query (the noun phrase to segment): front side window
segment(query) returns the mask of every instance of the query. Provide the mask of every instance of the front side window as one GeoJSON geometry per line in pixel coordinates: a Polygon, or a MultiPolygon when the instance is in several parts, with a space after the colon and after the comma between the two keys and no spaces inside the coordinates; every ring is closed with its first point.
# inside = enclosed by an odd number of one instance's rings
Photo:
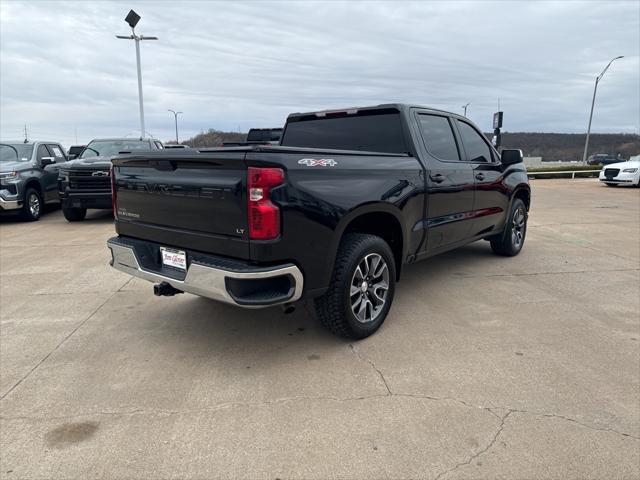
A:
{"type": "Polygon", "coordinates": [[[37,153],[37,160],[42,160],[42,158],[46,157],[50,157],[51,155],[47,148],[44,144],[40,144],[38,148],[37,153]]]}
{"type": "Polygon", "coordinates": [[[470,125],[465,122],[458,120],[458,126],[467,155],[470,162],[491,162],[492,160],[491,151],[489,146],[482,136],[470,125]]]}
{"type": "Polygon", "coordinates": [[[460,160],[460,157],[451,125],[447,117],[425,114],[419,114],[418,117],[421,131],[427,150],[436,157],[443,160],[460,160]]]}

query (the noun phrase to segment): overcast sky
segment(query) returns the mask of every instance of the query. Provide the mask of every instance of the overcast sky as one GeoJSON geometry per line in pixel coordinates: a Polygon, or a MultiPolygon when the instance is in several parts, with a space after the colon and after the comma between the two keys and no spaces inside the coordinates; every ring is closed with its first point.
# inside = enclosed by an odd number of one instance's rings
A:
{"type": "Polygon", "coordinates": [[[165,141],[174,137],[171,108],[185,112],[179,119],[181,140],[209,128],[228,130],[282,126],[288,113],[393,102],[417,103],[458,112],[469,102],[468,116],[488,132],[500,97],[506,131],[586,132],[594,79],[613,56],[626,55],[612,65],[599,86],[592,131],[640,133],[640,1],[510,1],[280,2],[194,2],[160,1],[100,2],[2,1],[0,5],[0,138],[20,140],[25,122],[33,139],[44,138],[66,144],[84,143],[95,137],[138,135],[139,125],[134,42],[116,39],[113,35],[131,33],[123,19],[131,7],[142,16],[136,32],[159,37],[159,41],[142,43],[143,79],[147,132],[165,141]]]}

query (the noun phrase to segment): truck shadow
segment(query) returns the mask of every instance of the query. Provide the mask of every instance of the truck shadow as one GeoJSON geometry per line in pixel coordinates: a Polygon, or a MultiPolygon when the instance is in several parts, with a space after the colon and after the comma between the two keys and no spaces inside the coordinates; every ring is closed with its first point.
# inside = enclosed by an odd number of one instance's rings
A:
{"type": "Polygon", "coordinates": [[[83,222],[100,223],[113,223],[114,219],[112,210],[91,210],[91,209],[87,211],[87,215],[83,222]]]}
{"type": "MultiPolygon", "coordinates": [[[[301,302],[293,313],[285,314],[280,307],[251,310],[242,309],[203,298],[186,295],[179,302],[171,301],[162,311],[160,320],[171,333],[162,340],[171,343],[171,347],[205,356],[223,351],[241,358],[251,358],[259,352],[263,359],[285,351],[304,347],[304,351],[315,348],[343,349],[344,345],[355,342],[334,335],[326,329],[316,317],[312,301],[301,302]]],[[[367,341],[375,341],[376,336],[390,332],[396,327],[394,318],[401,309],[398,304],[418,289],[422,291],[436,285],[452,281],[452,275],[456,275],[456,270],[481,268],[482,263],[495,262],[496,257],[486,242],[479,242],[415,264],[405,266],[402,278],[396,289],[395,307],[379,332],[367,341]]],[[[403,328],[412,323],[412,319],[402,319],[403,328]]]]}
{"type": "MultiPolygon", "coordinates": [[[[7,212],[0,212],[0,224],[6,224],[31,223],[31,222],[24,220],[21,216],[19,212],[13,211],[7,212]]],[[[39,221],[46,219],[50,214],[61,211],[60,204],[47,204],[43,206],[43,210],[39,221]]]]}

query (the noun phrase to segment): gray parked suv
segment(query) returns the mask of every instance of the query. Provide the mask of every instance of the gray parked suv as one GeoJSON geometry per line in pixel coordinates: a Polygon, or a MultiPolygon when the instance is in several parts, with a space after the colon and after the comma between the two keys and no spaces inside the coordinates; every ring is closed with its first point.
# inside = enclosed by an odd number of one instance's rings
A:
{"type": "Polygon", "coordinates": [[[32,141],[30,142],[12,142],[0,143],[0,212],[11,212],[20,213],[24,219],[33,221],[39,219],[45,203],[59,203],[57,187],[58,172],[60,165],[68,161],[61,145],[56,142],[32,141]]]}

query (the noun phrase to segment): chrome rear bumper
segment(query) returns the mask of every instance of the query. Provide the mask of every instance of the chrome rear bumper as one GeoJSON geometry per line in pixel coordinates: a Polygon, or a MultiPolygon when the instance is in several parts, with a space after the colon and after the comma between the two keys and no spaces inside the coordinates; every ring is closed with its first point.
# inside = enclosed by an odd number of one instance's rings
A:
{"type": "Polygon", "coordinates": [[[258,268],[252,269],[248,265],[246,270],[241,271],[225,269],[191,260],[183,280],[181,280],[142,268],[133,247],[119,242],[116,238],[107,241],[107,245],[112,254],[111,266],[130,275],[155,283],[165,282],[179,290],[237,306],[248,308],[258,308],[281,304],[294,302],[302,296],[303,286],[303,275],[297,266],[290,264],[265,268],[258,268]],[[241,298],[230,291],[229,285],[233,283],[227,280],[248,281],[254,281],[285,278],[290,282],[288,291],[282,295],[273,295],[268,292],[264,297],[253,295],[251,299],[241,298]]]}

